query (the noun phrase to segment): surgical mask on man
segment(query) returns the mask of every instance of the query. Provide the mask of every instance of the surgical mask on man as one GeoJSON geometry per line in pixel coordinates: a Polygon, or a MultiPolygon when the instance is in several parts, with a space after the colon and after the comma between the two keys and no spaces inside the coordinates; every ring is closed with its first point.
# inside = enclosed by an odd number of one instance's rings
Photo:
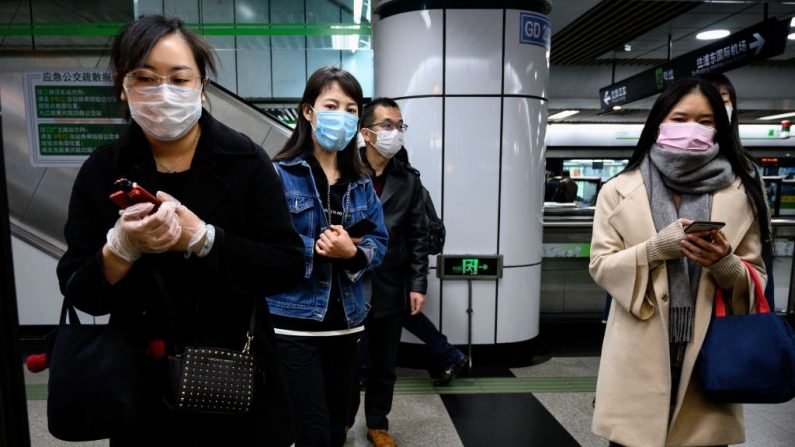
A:
{"type": "Polygon", "coordinates": [[[361,133],[357,133],[357,148],[362,148],[366,147],[366,142],[364,138],[361,133]]]}
{"type": "Polygon", "coordinates": [[[344,111],[332,110],[323,110],[321,111],[315,111],[316,119],[316,124],[313,128],[316,139],[319,145],[324,149],[332,152],[344,150],[356,133],[358,125],[359,116],[344,111]]]}
{"type": "Polygon", "coordinates": [[[201,90],[190,88],[174,86],[164,83],[157,86],[147,87],[137,87],[133,95],[127,92],[128,104],[132,119],[156,139],[162,141],[171,141],[179,139],[188,133],[200,118],[202,113],[201,90]]]}
{"type": "Polygon", "coordinates": [[[714,128],[708,127],[694,122],[682,123],[670,122],[672,123],[662,123],[659,128],[659,132],[656,141],[658,145],[668,149],[688,151],[703,151],[708,149],[714,145],[714,138],[716,131],[714,128]]]}
{"type": "Polygon", "coordinates": [[[392,158],[403,146],[404,140],[404,133],[399,131],[397,128],[390,131],[380,131],[376,132],[370,131],[376,135],[376,141],[373,146],[379,154],[388,159],[392,158]]]}

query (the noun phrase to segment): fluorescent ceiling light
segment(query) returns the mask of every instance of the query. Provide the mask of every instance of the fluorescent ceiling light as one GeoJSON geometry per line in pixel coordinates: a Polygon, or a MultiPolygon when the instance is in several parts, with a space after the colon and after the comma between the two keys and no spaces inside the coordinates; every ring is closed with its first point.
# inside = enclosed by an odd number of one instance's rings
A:
{"type": "Polygon", "coordinates": [[[619,105],[615,105],[617,106],[613,106],[612,110],[615,111],[621,110],[623,108],[619,105]]]}
{"type": "Polygon", "coordinates": [[[794,117],[795,117],[795,112],[791,112],[787,113],[779,114],[775,115],[771,115],[758,118],[756,119],[759,120],[775,120],[783,118],[794,117]]]}
{"type": "Polygon", "coordinates": [[[580,112],[579,110],[564,110],[564,111],[554,114],[548,117],[548,120],[554,120],[567,118],[580,112]]]}
{"type": "Polygon", "coordinates": [[[361,23],[363,0],[354,0],[353,5],[353,19],[354,23],[358,24],[361,23]]]}
{"type": "Polygon", "coordinates": [[[789,41],[790,40],[795,40],[795,33],[793,33],[788,36],[789,41]]]}
{"type": "MultiPolygon", "coordinates": [[[[355,53],[359,48],[360,35],[356,34],[343,34],[341,35],[331,35],[332,48],[336,50],[349,50],[355,53]]],[[[352,25],[341,24],[337,25],[331,25],[330,28],[343,30],[354,29],[360,29],[360,25],[352,25]]]]}
{"type": "Polygon", "coordinates": [[[709,30],[697,34],[696,38],[699,40],[713,40],[722,38],[731,35],[730,31],[726,30],[709,30]]]}

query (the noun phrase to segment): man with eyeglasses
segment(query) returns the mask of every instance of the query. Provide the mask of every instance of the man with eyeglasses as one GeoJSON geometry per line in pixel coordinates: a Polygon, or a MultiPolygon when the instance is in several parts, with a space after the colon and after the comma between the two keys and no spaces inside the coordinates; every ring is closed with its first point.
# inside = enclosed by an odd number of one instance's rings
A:
{"type": "MultiPolygon", "coordinates": [[[[396,376],[395,369],[403,322],[407,313],[418,314],[423,308],[427,286],[428,252],[426,240],[427,232],[422,185],[417,171],[408,164],[393,157],[402,148],[404,135],[408,127],[404,122],[398,104],[390,98],[377,98],[364,107],[361,120],[360,141],[364,146],[362,157],[372,170],[371,178],[384,210],[384,221],[389,234],[389,245],[382,265],[372,273],[372,308],[365,325],[367,336],[367,351],[364,355],[369,356],[369,369],[362,381],[366,382],[365,401],[365,413],[369,438],[376,447],[394,447],[396,443],[390,434],[387,416],[391,409],[396,376]]],[[[352,406],[353,414],[349,420],[353,420],[356,409],[352,406]]],[[[358,392],[354,404],[358,407],[358,392]]]]}

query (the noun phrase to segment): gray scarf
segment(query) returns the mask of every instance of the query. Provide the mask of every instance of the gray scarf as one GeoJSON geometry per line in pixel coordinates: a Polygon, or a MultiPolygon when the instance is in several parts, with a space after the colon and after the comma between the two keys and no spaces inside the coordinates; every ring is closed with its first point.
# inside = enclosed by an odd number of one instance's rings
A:
{"type": "MultiPolygon", "coordinates": [[[[666,149],[655,144],[651,147],[648,157],[643,160],[640,167],[648,196],[655,228],[658,232],[681,217],[697,221],[709,220],[712,200],[712,192],[730,186],[734,178],[734,174],[727,159],[719,154],[719,148],[717,144],[704,151],[686,151],[666,149]],[[679,192],[681,196],[679,210],[676,209],[673,199],[673,192],[679,192]]],[[[697,293],[702,266],[684,257],[666,261],[670,300],[669,325],[669,342],[671,346],[672,367],[681,368],[686,346],[691,339],[694,309],[694,300],[697,293]]]]}

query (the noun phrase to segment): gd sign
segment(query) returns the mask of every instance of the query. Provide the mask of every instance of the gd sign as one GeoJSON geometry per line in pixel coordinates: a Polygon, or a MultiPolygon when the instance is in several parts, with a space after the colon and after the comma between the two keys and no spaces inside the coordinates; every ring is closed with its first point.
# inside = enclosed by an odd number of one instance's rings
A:
{"type": "Polygon", "coordinates": [[[527,12],[520,12],[520,43],[534,45],[550,50],[551,44],[551,26],[547,17],[539,14],[527,12]]]}

